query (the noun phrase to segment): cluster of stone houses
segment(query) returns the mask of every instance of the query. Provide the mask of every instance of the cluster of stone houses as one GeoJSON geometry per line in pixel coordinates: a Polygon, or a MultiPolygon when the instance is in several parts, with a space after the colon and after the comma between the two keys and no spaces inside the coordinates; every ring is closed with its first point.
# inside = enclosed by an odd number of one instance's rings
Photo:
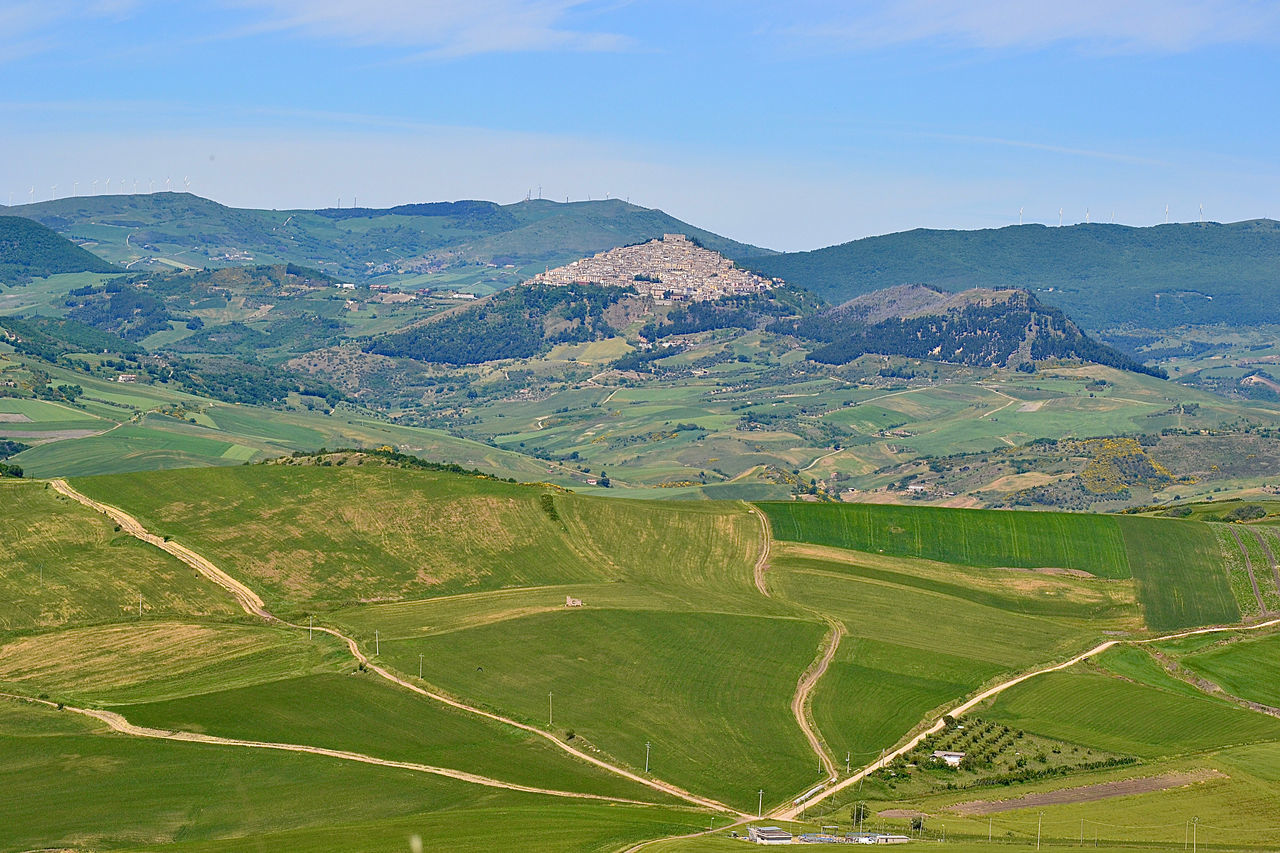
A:
{"type": "Polygon", "coordinates": [[[662,239],[606,251],[536,275],[530,282],[554,285],[587,284],[634,287],[639,293],[659,299],[702,301],[728,296],[763,292],[772,288],[778,282],[740,268],[719,253],[702,248],[682,234],[665,234],[662,239]]]}

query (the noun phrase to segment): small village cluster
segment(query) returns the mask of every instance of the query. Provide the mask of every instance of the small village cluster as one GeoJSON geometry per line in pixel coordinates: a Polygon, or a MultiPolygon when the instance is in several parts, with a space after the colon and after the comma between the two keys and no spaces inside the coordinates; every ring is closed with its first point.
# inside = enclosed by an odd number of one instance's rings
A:
{"type": "Polygon", "coordinates": [[[736,267],[732,261],[713,251],[702,248],[683,234],[665,234],[662,239],[614,249],[536,275],[530,282],[560,286],[575,284],[592,284],[608,286],[631,286],[641,293],[659,299],[703,301],[729,296],[764,292],[772,288],[776,281],[736,267]]]}

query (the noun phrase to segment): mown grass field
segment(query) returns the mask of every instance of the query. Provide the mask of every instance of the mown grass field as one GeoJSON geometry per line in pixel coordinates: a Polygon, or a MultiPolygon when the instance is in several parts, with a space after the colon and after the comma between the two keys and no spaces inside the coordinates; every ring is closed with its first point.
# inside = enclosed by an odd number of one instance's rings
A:
{"type": "Polygon", "coordinates": [[[31,695],[46,693],[68,703],[116,704],[167,699],[252,685],[306,673],[344,671],[350,668],[350,656],[337,640],[324,634],[309,643],[294,630],[268,626],[147,620],[143,622],[86,627],[19,636],[0,645],[0,691],[31,695]]]}
{"type": "Polygon", "coordinates": [[[117,531],[109,520],[62,496],[40,482],[0,481],[0,630],[12,631],[138,618],[139,594],[142,598],[143,617],[212,615],[229,616],[236,609],[218,590],[176,559],[117,531]]]}

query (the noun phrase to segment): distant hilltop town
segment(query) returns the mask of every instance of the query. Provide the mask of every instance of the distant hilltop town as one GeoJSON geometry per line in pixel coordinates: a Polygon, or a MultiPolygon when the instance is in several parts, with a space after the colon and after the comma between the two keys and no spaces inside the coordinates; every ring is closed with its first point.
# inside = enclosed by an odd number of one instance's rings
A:
{"type": "Polygon", "coordinates": [[[728,296],[763,292],[773,287],[776,281],[736,267],[732,261],[713,251],[703,248],[683,234],[665,234],[661,239],[610,250],[537,275],[528,282],[561,286],[573,284],[590,284],[633,287],[642,294],[659,299],[702,301],[728,296]]]}

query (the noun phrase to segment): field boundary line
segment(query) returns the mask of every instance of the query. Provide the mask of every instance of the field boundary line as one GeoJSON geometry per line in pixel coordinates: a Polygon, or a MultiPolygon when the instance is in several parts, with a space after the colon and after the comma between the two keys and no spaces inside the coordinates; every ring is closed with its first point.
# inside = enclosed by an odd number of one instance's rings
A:
{"type": "Polygon", "coordinates": [[[1248,625],[1215,626],[1184,631],[1142,639],[1108,640],[1063,662],[1022,674],[985,690],[948,711],[901,746],[861,769],[836,785],[799,804],[770,812],[770,818],[785,821],[794,820],[801,811],[855,784],[872,773],[887,766],[895,759],[909,752],[928,736],[944,728],[946,715],[955,718],[965,714],[981,703],[1005,691],[1034,677],[1067,669],[1093,656],[1123,643],[1147,644],[1211,633],[1256,630],[1280,625],[1280,617],[1264,622],[1248,625]]]}
{"type": "Polygon", "coordinates": [[[303,744],[258,741],[177,730],[156,729],[131,723],[120,713],[105,710],[81,708],[16,694],[0,693],[3,697],[35,704],[39,704],[97,719],[115,732],[130,736],[214,745],[233,746],[310,754],[367,764],[440,776],[487,787],[568,798],[598,800],[636,805],[655,806],[660,804],[593,793],[564,791],[506,782],[470,772],[418,763],[379,758],[362,753],[303,744]]]}
{"type": "Polygon", "coordinates": [[[555,734],[479,708],[411,683],[372,661],[361,650],[356,640],[334,628],[319,625],[307,626],[290,623],[270,613],[261,598],[248,586],[232,577],[207,559],[190,548],[151,533],[135,518],[119,508],[96,501],[82,494],[61,478],[49,482],[62,494],[107,515],[120,524],[122,530],[171,554],[232,594],[247,613],[301,631],[313,630],[328,634],[345,642],[350,652],[358,662],[387,681],[425,697],[459,710],[528,732],[543,738],[567,753],[613,774],[701,807],[746,817],[746,814],[717,801],[694,794],[672,784],[643,776],[583,752],[560,740],[555,734]]]}

